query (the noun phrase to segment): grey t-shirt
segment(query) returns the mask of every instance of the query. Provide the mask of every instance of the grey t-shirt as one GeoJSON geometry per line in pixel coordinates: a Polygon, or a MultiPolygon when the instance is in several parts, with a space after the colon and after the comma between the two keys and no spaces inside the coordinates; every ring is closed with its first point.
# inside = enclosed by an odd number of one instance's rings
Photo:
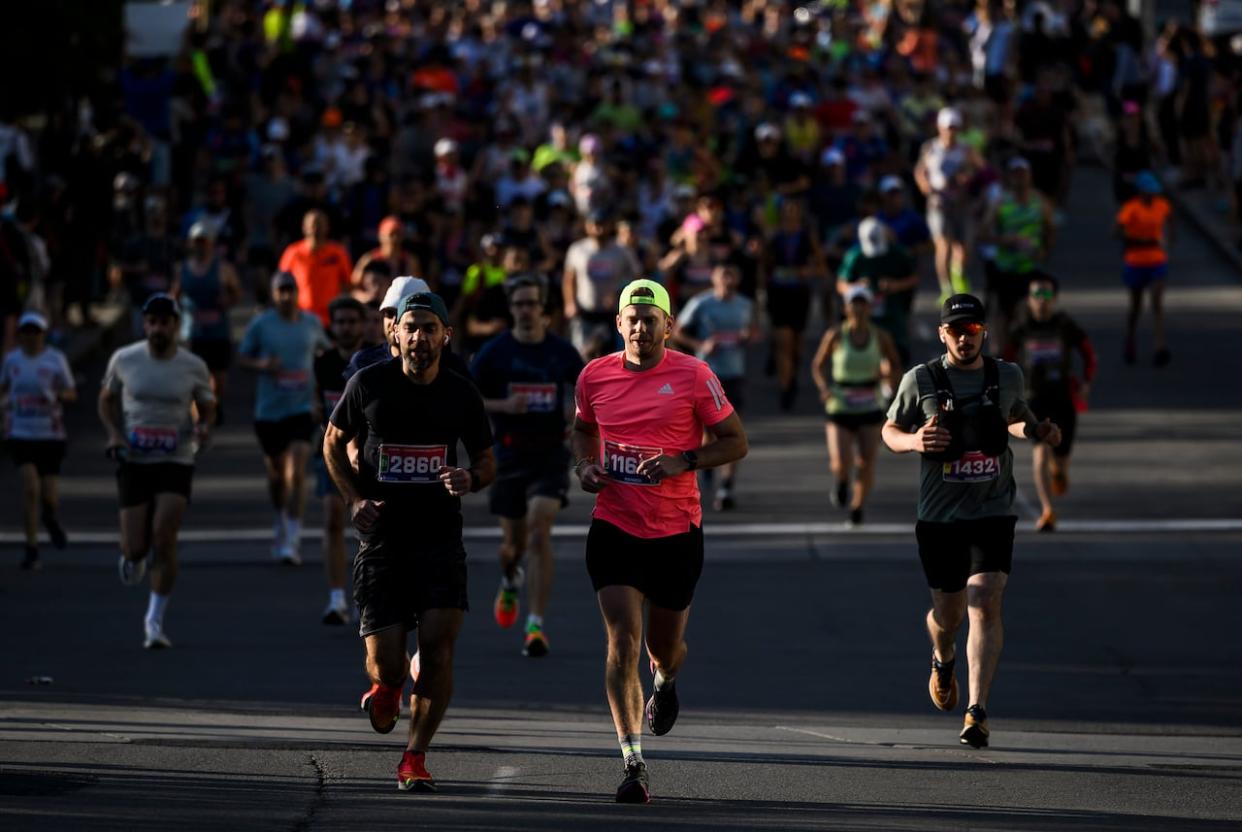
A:
{"type": "Polygon", "coordinates": [[[129,446],[128,462],[137,463],[173,463],[193,465],[196,448],[190,410],[191,401],[204,405],[214,401],[208,369],[203,360],[186,349],[179,348],[169,359],[156,359],[151,356],[146,340],[142,340],[117,350],[110,359],[102,385],[113,394],[121,397],[122,427],[129,446]]]}
{"type": "MultiPolygon", "coordinates": [[[[932,522],[945,522],[1011,515],[1016,487],[1012,471],[1012,451],[1007,447],[998,458],[988,459],[980,453],[968,453],[955,463],[945,463],[921,458],[921,481],[917,519],[932,522]]],[[[886,417],[906,431],[914,432],[939,411],[932,376],[922,364],[905,373],[886,417]]],[[[1000,407],[1009,422],[1033,420],[1024,395],[1024,378],[1019,366],[998,360],[1000,407]]],[[[970,399],[981,395],[984,381],[984,369],[965,371],[953,367],[942,357],[956,400],[970,399]]],[[[961,412],[968,414],[981,405],[976,402],[965,405],[961,412]]]]}
{"type": "Polygon", "coordinates": [[[589,237],[577,241],[570,246],[566,254],[565,265],[575,276],[575,299],[580,310],[590,313],[611,313],[615,312],[621,288],[640,276],[640,266],[634,256],[628,249],[611,242],[601,248],[598,242],[589,237]]]}

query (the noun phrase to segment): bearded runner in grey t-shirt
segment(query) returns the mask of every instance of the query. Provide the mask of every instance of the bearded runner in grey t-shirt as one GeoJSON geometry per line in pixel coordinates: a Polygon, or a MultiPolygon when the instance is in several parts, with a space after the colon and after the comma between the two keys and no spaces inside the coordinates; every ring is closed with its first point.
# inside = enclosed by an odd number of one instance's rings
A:
{"type": "Polygon", "coordinates": [[[960,743],[977,748],[988,746],[987,699],[1003,641],[1001,601],[1011,567],[1015,520],[1012,509],[1016,488],[1007,436],[1034,437],[1054,447],[1060,442],[1060,430],[1049,421],[1038,422],[1025,401],[1023,375],[1015,365],[982,357],[987,331],[984,306],[976,297],[959,293],[944,301],[939,334],[947,353],[936,361],[947,379],[949,390],[937,385],[930,367],[918,366],[904,374],[882,430],[883,442],[895,453],[921,452],[921,483],[916,530],[919,553],[933,598],[926,622],[933,646],[929,693],[936,708],[951,712],[959,699],[954,670],[956,634],[969,610],[971,622],[968,641],[969,697],[960,743]],[[995,389],[988,389],[990,373],[995,372],[995,389]]]}
{"type": "Polygon", "coordinates": [[[163,632],[163,615],[177,575],[176,547],[182,516],[189,499],[195,454],[207,438],[209,428],[214,422],[216,406],[207,366],[202,359],[176,344],[181,310],[174,299],[162,293],[151,296],[143,307],[144,340],[117,350],[110,359],[100,391],[98,413],[108,435],[108,453],[117,463],[122,553],[119,564],[122,583],[137,586],[145,573],[148,550],[154,550],[149,605],[145,620],[145,648],[168,648],[172,645],[163,632]],[[197,422],[192,420],[191,405],[197,408],[197,422]]]}

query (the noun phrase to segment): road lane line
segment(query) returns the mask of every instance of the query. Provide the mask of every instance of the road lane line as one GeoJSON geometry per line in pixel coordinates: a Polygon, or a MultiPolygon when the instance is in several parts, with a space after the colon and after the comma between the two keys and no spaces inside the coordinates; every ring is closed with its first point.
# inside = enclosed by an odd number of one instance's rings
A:
{"type": "MultiPolygon", "coordinates": [[[[722,539],[812,537],[849,538],[887,536],[908,536],[914,533],[914,523],[870,523],[853,529],[838,523],[817,522],[813,523],[730,523],[710,524],[704,527],[706,537],[722,539]]],[[[1242,532],[1242,518],[1187,518],[1183,519],[1103,519],[1062,520],[1057,523],[1058,532],[1092,534],[1128,534],[1242,532]]],[[[271,527],[237,528],[183,529],[178,537],[181,543],[267,542],[271,539],[271,527]]],[[[115,529],[69,530],[70,545],[96,545],[117,543],[118,533],[115,529]]],[[[498,540],[501,536],[500,528],[486,527],[467,527],[462,533],[465,540],[498,540]]],[[[579,524],[558,526],[553,529],[553,538],[586,538],[590,526],[579,524]]],[[[17,544],[25,542],[21,532],[0,532],[0,544],[17,544]]],[[[302,540],[322,540],[323,529],[309,528],[302,531],[302,540]]],[[[40,533],[40,542],[48,543],[46,533],[40,533]]],[[[357,539],[352,529],[347,531],[347,537],[357,539]]],[[[1020,526],[1019,533],[1033,531],[1020,526]]]]}

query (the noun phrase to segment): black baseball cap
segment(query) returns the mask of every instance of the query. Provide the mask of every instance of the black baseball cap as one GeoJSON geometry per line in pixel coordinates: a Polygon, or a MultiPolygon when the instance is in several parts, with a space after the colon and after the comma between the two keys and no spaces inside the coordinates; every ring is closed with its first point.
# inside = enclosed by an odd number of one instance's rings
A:
{"type": "Polygon", "coordinates": [[[433,312],[445,326],[449,326],[448,310],[443,300],[438,294],[427,292],[411,294],[402,302],[398,315],[398,320],[408,312],[416,310],[425,310],[433,312]]]}
{"type": "Polygon", "coordinates": [[[941,312],[941,324],[947,324],[965,322],[986,323],[986,312],[983,303],[975,296],[968,294],[954,294],[944,302],[941,312]]]}
{"type": "Polygon", "coordinates": [[[166,317],[181,317],[181,311],[178,303],[175,298],[165,293],[155,293],[146,300],[142,308],[143,316],[166,317]]]}

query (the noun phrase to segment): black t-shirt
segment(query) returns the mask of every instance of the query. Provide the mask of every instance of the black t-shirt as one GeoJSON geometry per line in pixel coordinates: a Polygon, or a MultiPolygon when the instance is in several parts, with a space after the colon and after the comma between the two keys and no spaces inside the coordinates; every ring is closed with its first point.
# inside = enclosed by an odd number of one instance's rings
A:
{"type": "Polygon", "coordinates": [[[440,467],[458,467],[457,446],[460,440],[472,460],[492,445],[493,437],[482,399],[472,383],[456,373],[440,371],[431,384],[416,384],[404,375],[401,360],[394,359],[362,369],[348,381],[343,396],[331,416],[331,423],[351,437],[357,436],[362,450],[358,460],[360,491],[365,498],[384,501],[376,531],[363,535],[363,540],[379,539],[391,544],[405,538],[411,543],[460,541],[462,522],[460,499],[449,494],[439,479],[440,467]]]}
{"type": "Polygon", "coordinates": [[[584,366],[578,351],[567,341],[549,333],[539,344],[522,344],[508,331],[488,341],[473,359],[471,373],[481,392],[486,399],[504,399],[516,394],[526,395],[528,412],[518,415],[497,413],[491,414],[496,434],[496,450],[498,461],[504,463],[532,455],[543,457],[548,451],[563,447],[567,423],[566,409],[572,403],[574,386],[584,366]]]}
{"type": "Polygon", "coordinates": [[[323,413],[323,418],[325,425],[342,395],[346,384],[345,371],[348,361],[336,348],[321,351],[315,358],[313,368],[315,381],[323,413]]]}
{"type": "Polygon", "coordinates": [[[1071,378],[1074,366],[1074,352],[1080,349],[1088,335],[1067,315],[1058,311],[1049,320],[1041,322],[1028,317],[1009,337],[1016,361],[1023,371],[1027,386],[1027,398],[1059,399],[1071,396],[1071,378]]]}

